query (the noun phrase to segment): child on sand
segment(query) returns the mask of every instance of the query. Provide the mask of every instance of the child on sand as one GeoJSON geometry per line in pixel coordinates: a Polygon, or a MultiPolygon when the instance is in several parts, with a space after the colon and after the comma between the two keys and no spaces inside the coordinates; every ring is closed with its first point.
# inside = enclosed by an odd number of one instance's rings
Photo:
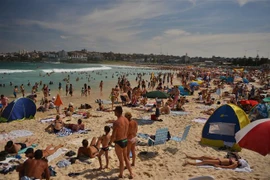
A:
{"type": "Polygon", "coordinates": [[[108,168],[109,160],[108,155],[109,147],[109,143],[111,139],[110,131],[110,127],[109,126],[105,126],[104,129],[105,134],[100,137],[99,140],[101,141],[102,147],[99,153],[98,157],[100,165],[99,170],[103,169],[102,168],[102,164],[101,157],[102,156],[104,152],[105,153],[106,163],[105,169],[106,168],[108,168]]]}

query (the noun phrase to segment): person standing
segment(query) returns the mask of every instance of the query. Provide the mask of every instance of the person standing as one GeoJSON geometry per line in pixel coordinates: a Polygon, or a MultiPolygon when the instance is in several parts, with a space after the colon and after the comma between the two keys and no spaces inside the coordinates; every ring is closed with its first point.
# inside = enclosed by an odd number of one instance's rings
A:
{"type": "Polygon", "coordinates": [[[16,86],[15,85],[13,92],[14,97],[17,98],[18,87],[16,86]]]}
{"type": "Polygon", "coordinates": [[[109,144],[111,144],[113,141],[115,144],[115,151],[119,161],[120,165],[120,173],[118,177],[121,178],[123,178],[124,165],[124,161],[128,170],[129,170],[130,176],[129,178],[132,179],[133,177],[133,175],[130,163],[128,158],[127,157],[127,146],[128,142],[127,138],[128,132],[129,122],[126,117],[122,116],[123,111],[121,106],[116,106],[114,110],[115,115],[117,118],[117,119],[113,124],[113,130],[111,140],[109,144]]]}
{"type": "Polygon", "coordinates": [[[103,81],[101,80],[99,87],[100,88],[100,92],[102,92],[103,86],[103,81]]]}
{"type": "Polygon", "coordinates": [[[127,118],[129,122],[128,134],[127,137],[128,141],[127,150],[127,157],[129,160],[130,156],[130,151],[132,154],[132,161],[131,166],[135,166],[136,153],[135,152],[136,142],[136,138],[138,129],[138,125],[136,121],[131,119],[132,117],[131,113],[130,112],[126,112],[125,115],[126,119],[127,118]]]}
{"type": "Polygon", "coordinates": [[[23,98],[25,95],[25,90],[23,84],[21,84],[20,88],[23,98]]]}
{"type": "Polygon", "coordinates": [[[72,97],[73,95],[73,87],[71,83],[69,89],[69,93],[72,97]]]}

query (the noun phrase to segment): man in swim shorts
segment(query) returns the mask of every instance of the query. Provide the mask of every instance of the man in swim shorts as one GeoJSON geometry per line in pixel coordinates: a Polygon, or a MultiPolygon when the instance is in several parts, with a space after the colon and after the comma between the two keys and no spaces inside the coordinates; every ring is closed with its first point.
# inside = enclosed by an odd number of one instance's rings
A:
{"type": "Polygon", "coordinates": [[[128,144],[127,136],[128,132],[129,122],[124,116],[122,116],[123,111],[121,106],[116,106],[114,110],[115,115],[117,118],[117,119],[113,124],[113,130],[112,134],[111,141],[110,143],[114,142],[115,144],[115,151],[119,161],[120,165],[120,171],[119,178],[121,178],[123,177],[124,165],[124,160],[126,165],[126,166],[129,171],[130,175],[129,178],[132,179],[133,177],[133,175],[130,163],[128,158],[127,157],[127,142],[128,144]]]}

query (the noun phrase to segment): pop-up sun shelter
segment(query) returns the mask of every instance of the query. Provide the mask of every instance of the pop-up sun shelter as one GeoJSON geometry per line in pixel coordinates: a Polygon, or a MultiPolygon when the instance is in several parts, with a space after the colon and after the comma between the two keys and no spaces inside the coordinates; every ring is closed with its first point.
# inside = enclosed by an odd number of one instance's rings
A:
{"type": "Polygon", "coordinates": [[[1,115],[0,122],[9,122],[14,120],[29,119],[34,117],[36,113],[36,106],[34,102],[31,99],[27,98],[21,98],[17,99],[8,104],[8,105],[4,110],[1,115]]]}
{"type": "Polygon", "coordinates": [[[233,104],[227,104],[221,106],[217,109],[214,112],[209,118],[205,124],[202,131],[202,136],[201,143],[207,145],[218,147],[223,147],[224,145],[232,147],[232,149],[240,151],[241,149],[237,143],[236,145],[235,134],[237,132],[248,124],[250,123],[250,121],[247,116],[245,112],[239,107],[233,104]]]}

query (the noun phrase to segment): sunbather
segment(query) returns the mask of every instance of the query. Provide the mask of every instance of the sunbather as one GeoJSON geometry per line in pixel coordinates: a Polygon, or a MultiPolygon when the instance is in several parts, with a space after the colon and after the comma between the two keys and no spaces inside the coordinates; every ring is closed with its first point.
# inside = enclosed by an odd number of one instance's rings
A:
{"type": "Polygon", "coordinates": [[[99,108],[98,106],[97,111],[111,112],[112,110],[109,109],[111,108],[104,108],[104,107],[100,102],[99,104],[99,108]]]}
{"type": "MultiPolygon", "coordinates": [[[[63,147],[64,146],[60,144],[60,145],[53,147],[53,145],[48,145],[43,151],[42,149],[43,157],[44,158],[45,158],[55,153],[59,148],[63,147]]],[[[30,158],[34,158],[34,149],[32,148],[28,148],[30,149],[27,149],[25,153],[26,157],[30,158]]]]}
{"type": "Polygon", "coordinates": [[[200,166],[203,165],[211,165],[215,167],[218,167],[230,169],[234,169],[239,167],[242,168],[247,166],[247,162],[239,157],[233,158],[219,158],[204,156],[197,157],[186,155],[186,157],[192,159],[196,160],[200,160],[202,162],[193,162],[185,161],[183,164],[183,166],[190,165],[200,166]]]}
{"type": "Polygon", "coordinates": [[[21,150],[28,147],[29,146],[31,146],[36,140],[37,139],[29,140],[31,139],[26,139],[26,141],[22,143],[15,143],[12,141],[8,141],[5,146],[5,151],[11,154],[16,153],[16,154],[21,150]]]}
{"type": "Polygon", "coordinates": [[[61,117],[58,115],[56,115],[56,118],[52,124],[51,124],[46,128],[45,129],[46,132],[52,133],[52,132],[56,133],[60,131],[64,126],[64,124],[61,117]]]}
{"type": "Polygon", "coordinates": [[[78,119],[77,124],[64,124],[65,127],[70,129],[74,132],[76,132],[80,130],[84,130],[85,127],[84,124],[83,124],[81,119],[78,119]]]}
{"type": "Polygon", "coordinates": [[[161,114],[170,114],[170,108],[167,102],[166,102],[164,107],[162,107],[160,111],[161,111],[161,114]]]}
{"type": "Polygon", "coordinates": [[[89,142],[85,139],[82,141],[82,145],[84,145],[78,149],[77,158],[79,159],[85,157],[93,158],[97,156],[99,153],[101,141],[97,141],[99,140],[95,137],[94,136],[91,142],[89,147],[88,144],[89,146],[89,142]]]}

